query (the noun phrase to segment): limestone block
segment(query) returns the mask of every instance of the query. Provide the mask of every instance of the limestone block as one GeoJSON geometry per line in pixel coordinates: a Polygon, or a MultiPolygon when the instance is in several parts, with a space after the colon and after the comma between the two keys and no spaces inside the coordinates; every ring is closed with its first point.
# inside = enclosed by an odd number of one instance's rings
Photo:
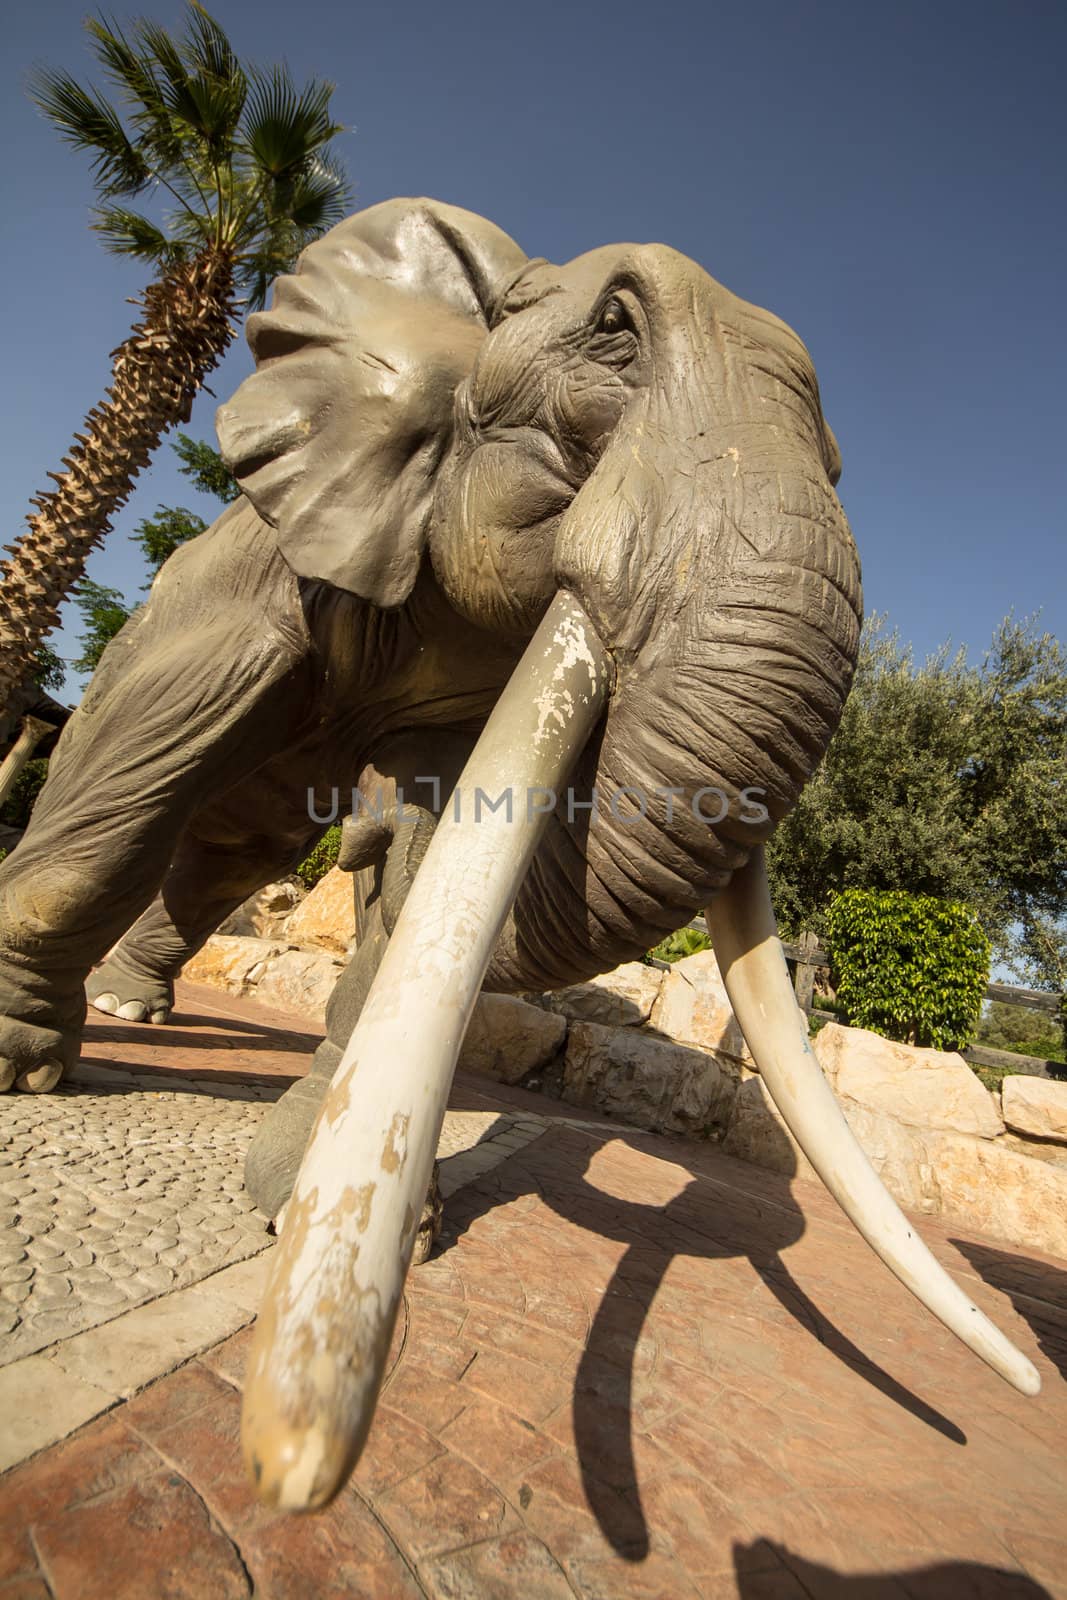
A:
{"type": "Polygon", "coordinates": [[[608,1026],[627,1026],[638,1025],[648,1020],[659,996],[664,975],[662,971],[639,962],[630,962],[586,982],[556,991],[545,996],[546,1004],[564,1016],[576,1021],[593,1022],[608,1026]]]}
{"type": "Polygon", "coordinates": [[[993,1142],[950,1133],[931,1133],[927,1138],[936,1208],[942,1215],[965,1222],[967,1226],[1005,1241],[1067,1258],[1067,1167],[1031,1157],[1003,1140],[993,1142]]]}
{"type": "Polygon", "coordinates": [[[869,1031],[830,1023],[819,1032],[813,1045],[825,1075],[842,1102],[854,1102],[913,1127],[956,1131],[988,1139],[1004,1133],[1004,1124],[993,1098],[960,1055],[893,1042],[869,1031]]]}
{"type": "Polygon", "coordinates": [[[267,885],[247,900],[220,925],[217,931],[221,935],[274,939],[281,938],[291,915],[304,897],[304,888],[298,881],[285,880],[267,885]]]}
{"type": "Polygon", "coordinates": [[[615,1029],[592,1023],[571,1024],[564,1063],[563,1098],[573,1104],[595,1109],[646,1129],[699,1135],[726,1126],[735,1088],[733,1080],[710,1055],[663,1040],[632,1028],[615,1029]]]}
{"type": "Polygon", "coordinates": [[[286,929],[288,943],[299,946],[323,948],[344,956],[352,949],[355,938],[355,921],[353,875],[335,867],[329,871],[307,895],[289,919],[286,929]]]}
{"type": "Polygon", "coordinates": [[[726,1153],[771,1171],[817,1181],[817,1176],[786,1127],[759,1077],[750,1077],[740,1084],[734,1099],[729,1122],[722,1147],[726,1153]]]}
{"type": "Polygon", "coordinates": [[[227,936],[216,934],[209,938],[202,949],[183,967],[182,976],[190,982],[204,984],[237,995],[251,994],[265,971],[268,962],[281,955],[285,947],[280,943],[256,938],[227,936]]]}
{"type": "MultiPolygon", "coordinates": [[[[922,1130],[850,1100],[842,1105],[849,1125],[890,1194],[908,1211],[938,1216],[1012,1244],[1067,1257],[1067,1167],[1034,1158],[1010,1146],[1009,1142],[942,1130],[922,1130]]],[[[785,1128],[760,1079],[751,1077],[740,1086],[722,1148],[727,1153],[794,1178],[815,1179],[814,1171],[785,1128]]]]}
{"type": "Polygon", "coordinates": [[[326,1004],[346,963],[343,959],[334,957],[325,951],[290,949],[279,955],[268,964],[256,987],[256,998],[268,1005],[303,1016],[321,1025],[324,1020],[326,1004]]]}
{"type": "Polygon", "coordinates": [[[517,1083],[529,1073],[544,1066],[562,1046],[567,1030],[566,1018],[510,995],[482,994],[478,1000],[458,1059],[458,1070],[475,1073],[509,1084],[517,1083]]]}
{"type": "Polygon", "coordinates": [[[704,951],[674,963],[664,976],[660,993],[651,1013],[651,1025],[659,1033],[676,1042],[729,1057],[749,1067],[753,1066],[753,1061],[729,1003],[714,952],[704,951]]]}
{"type": "Polygon", "coordinates": [[[1004,1119],[1008,1127],[1021,1134],[1067,1144],[1067,1081],[1054,1081],[1025,1075],[1010,1075],[1002,1081],[1002,1106],[1004,1119]]]}

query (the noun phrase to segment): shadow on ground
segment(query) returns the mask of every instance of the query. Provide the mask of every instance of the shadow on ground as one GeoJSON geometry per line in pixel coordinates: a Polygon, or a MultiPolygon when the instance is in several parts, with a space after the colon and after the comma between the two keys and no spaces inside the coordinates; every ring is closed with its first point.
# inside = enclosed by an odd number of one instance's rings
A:
{"type": "Polygon", "coordinates": [[[817,1597],[821,1600],[890,1600],[898,1594],[914,1600],[953,1600],[964,1595],[974,1600],[1054,1600],[1047,1589],[1021,1572],[969,1562],[948,1562],[907,1570],[844,1574],[805,1558],[769,1540],[760,1539],[749,1545],[734,1544],[735,1575],[739,1600],[767,1600],[768,1594],[817,1597]],[[796,1588],[787,1590],[778,1584],[768,1588],[768,1579],[784,1569],[796,1580],[796,1588]]]}
{"type": "Polygon", "coordinates": [[[1067,1378],[1067,1272],[1050,1264],[1036,1261],[972,1240],[953,1239],[951,1243],[955,1246],[987,1284],[1008,1294],[1015,1310],[1031,1327],[1043,1352],[1063,1376],[1067,1378]]]}
{"type": "MultiPolygon", "coordinates": [[[[898,1405],[954,1443],[964,1445],[967,1437],[954,1423],[903,1386],[841,1333],[792,1277],[780,1254],[802,1236],[806,1225],[785,1177],[760,1172],[760,1199],[734,1190],[729,1208],[721,1205],[722,1183],[696,1173],[678,1196],[664,1205],[650,1205],[606,1195],[583,1176],[603,1139],[573,1126],[552,1132],[557,1153],[562,1140],[575,1151],[574,1181],[561,1182],[536,1168],[531,1175],[521,1155],[495,1171],[490,1182],[460,1190],[445,1210],[444,1249],[494,1206],[532,1192],[566,1222],[627,1246],[598,1305],[575,1381],[573,1413],[577,1451],[586,1497],[604,1535],[619,1556],[633,1562],[644,1561],[650,1550],[649,1530],[643,1509],[632,1447],[632,1402],[635,1355],[645,1320],[672,1261],[679,1255],[712,1260],[745,1255],[782,1307],[846,1366],[898,1405]],[[602,1477],[605,1462],[612,1462],[611,1485],[602,1477]]],[[[641,1137],[619,1129],[613,1136],[640,1149],[641,1137]]],[[[527,1152],[536,1164],[536,1145],[527,1152]]]]}

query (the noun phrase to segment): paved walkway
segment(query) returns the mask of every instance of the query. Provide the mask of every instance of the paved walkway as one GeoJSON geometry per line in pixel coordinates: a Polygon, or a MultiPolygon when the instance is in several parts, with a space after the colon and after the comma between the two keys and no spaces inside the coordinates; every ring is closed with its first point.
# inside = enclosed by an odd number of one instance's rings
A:
{"type": "Polygon", "coordinates": [[[184,990],[178,1012],[189,1025],[158,1030],[94,1020],[74,1093],[0,1100],[0,1137],[11,1160],[0,1187],[7,1218],[0,1295],[10,1323],[0,1343],[0,1462],[18,1462],[0,1480],[0,1600],[116,1600],[343,1597],[466,1600],[690,1600],[695,1597],[1067,1596],[1067,1266],[921,1221],[919,1230],[945,1265],[1041,1368],[1046,1388],[1036,1401],[1017,1396],[937,1326],[877,1262],[819,1187],[766,1174],[701,1145],[636,1133],[513,1089],[458,1080],[445,1133],[446,1234],[437,1257],[410,1275],[377,1422],[351,1486],[325,1514],[287,1519],[260,1507],[245,1482],[237,1448],[242,1370],[270,1240],[232,1179],[257,1114],[303,1065],[312,1043],[297,1022],[205,990],[184,990]],[[66,1322],[32,1324],[58,1307],[66,1322]],[[85,1292],[119,1284],[120,1299],[85,1292]]]}

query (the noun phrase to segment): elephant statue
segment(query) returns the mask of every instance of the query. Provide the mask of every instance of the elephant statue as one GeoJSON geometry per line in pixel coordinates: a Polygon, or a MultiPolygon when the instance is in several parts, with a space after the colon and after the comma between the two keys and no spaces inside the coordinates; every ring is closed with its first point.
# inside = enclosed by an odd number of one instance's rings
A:
{"type": "Polygon", "coordinates": [[[890,1267],[987,1361],[1031,1393],[1038,1376],[927,1254],[858,1151],[798,1027],[763,877],[762,846],[822,757],[848,694],[861,625],[859,558],[835,491],[841,465],[806,347],[780,319],[739,299],[689,259],[660,244],[598,248],[561,267],[527,255],[488,221],[443,203],[398,199],[359,213],[310,246],[247,330],[258,367],[216,417],[221,446],[244,497],[163,566],[146,604],[113,642],[61,739],[26,837],[0,871],[0,1086],[47,1092],[77,1057],[88,973],[91,998],[122,1017],[164,1019],[175,974],[234,906],[298,862],[321,832],[335,791],[356,796],[345,859],[372,877],[358,954],[339,984],[309,1081],[278,1105],[249,1158],[251,1191],[275,1212],[289,1194],[313,1122],[315,1131],[286,1215],[266,1333],[283,1399],[266,1397],[270,1351],[253,1367],[249,1454],[262,1488],[282,1504],[322,1503],[350,1466],[389,1331],[415,1235],[451,1068],[478,988],[539,991],[579,981],[636,956],[705,907],[731,999],[768,1088],[821,1176],[890,1267]],[[452,824],[448,795],[508,789],[508,811],[452,824]],[[314,1315],[287,1293],[313,1246],[320,1254],[314,1315]],[[317,1360],[357,1304],[361,1356],[317,1360]],[[360,1159],[334,1148],[344,1111],[369,1129],[360,1159]],[[323,1418],[360,1412],[338,1445],[323,1418]],[[352,1188],[364,1158],[376,1177],[352,1188]]]}

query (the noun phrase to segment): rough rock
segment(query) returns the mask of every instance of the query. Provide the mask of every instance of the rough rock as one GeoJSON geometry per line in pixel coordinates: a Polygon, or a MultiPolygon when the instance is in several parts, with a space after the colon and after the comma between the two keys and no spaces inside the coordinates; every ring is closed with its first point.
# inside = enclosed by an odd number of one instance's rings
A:
{"type": "Polygon", "coordinates": [[[256,998],[266,1005],[301,1015],[321,1025],[324,1020],[326,1004],[346,963],[324,951],[289,949],[269,962],[256,987],[256,998]]]}
{"type": "Polygon", "coordinates": [[[699,1135],[725,1127],[736,1087],[733,1078],[709,1055],[630,1028],[615,1029],[592,1023],[572,1023],[564,1062],[563,1099],[573,1104],[597,1110],[646,1129],[699,1135]]]}
{"type": "Polygon", "coordinates": [[[252,993],[271,960],[281,955],[285,947],[279,943],[258,938],[225,936],[217,934],[209,938],[202,949],[184,966],[182,974],[188,981],[208,985],[236,995],[246,995],[252,993]]]}
{"type": "Polygon", "coordinates": [[[647,1021],[659,996],[664,975],[662,971],[639,962],[628,962],[585,983],[572,986],[547,994],[544,1001],[551,1009],[572,1020],[597,1023],[608,1026],[627,1026],[638,1025],[647,1021]]]}
{"type": "Polygon", "coordinates": [[[290,944],[303,947],[320,947],[341,955],[349,954],[355,939],[355,912],[352,874],[335,867],[330,870],[306,896],[289,919],[286,929],[286,938],[290,944]]]}
{"type": "Polygon", "coordinates": [[[458,1070],[476,1073],[507,1084],[517,1083],[529,1073],[542,1067],[560,1050],[567,1032],[567,1024],[563,1017],[510,995],[482,994],[478,1000],[458,1059],[458,1070]]]}
{"type": "Polygon", "coordinates": [[[749,1077],[738,1086],[722,1146],[725,1152],[749,1163],[786,1175],[817,1181],[817,1176],[781,1119],[762,1082],[758,1077],[749,1077]]]}
{"type": "Polygon", "coordinates": [[[931,1171],[933,1209],[972,1228],[1010,1242],[1067,1258],[1067,1168],[1022,1153],[1002,1140],[993,1142],[950,1133],[930,1133],[926,1139],[931,1171]]]}
{"type": "MultiPolygon", "coordinates": [[[[1026,1155],[1002,1139],[995,1140],[949,1131],[919,1129],[849,1100],[842,1104],[848,1123],[887,1188],[900,1205],[914,1212],[936,1215],[1007,1242],[1067,1256],[1067,1168],[1026,1155]]],[[[728,1153],[795,1178],[814,1179],[814,1171],[784,1126],[760,1079],[751,1077],[740,1086],[722,1148],[728,1153]]]]}
{"type": "Polygon", "coordinates": [[[660,993],[651,1013],[651,1025],[658,1033],[675,1041],[724,1056],[751,1068],[753,1062],[739,1025],[733,1015],[714,953],[706,950],[676,962],[664,976],[660,993]]]}
{"type": "Polygon", "coordinates": [[[826,1077],[843,1103],[850,1101],[885,1114],[911,1127],[954,1131],[989,1139],[1004,1133],[1004,1124],[993,1098],[960,1055],[897,1043],[867,1030],[828,1023],[814,1040],[814,1049],[826,1077]]]}
{"type": "Polygon", "coordinates": [[[1032,1137],[1067,1143],[1067,1082],[1055,1081],[1024,1075],[1012,1075],[1004,1078],[1001,1088],[1004,1122],[1014,1131],[1032,1137]]]}
{"type": "Polygon", "coordinates": [[[250,897],[219,926],[217,933],[228,936],[280,939],[284,934],[288,920],[305,895],[303,887],[297,880],[283,880],[266,886],[250,897]]]}

